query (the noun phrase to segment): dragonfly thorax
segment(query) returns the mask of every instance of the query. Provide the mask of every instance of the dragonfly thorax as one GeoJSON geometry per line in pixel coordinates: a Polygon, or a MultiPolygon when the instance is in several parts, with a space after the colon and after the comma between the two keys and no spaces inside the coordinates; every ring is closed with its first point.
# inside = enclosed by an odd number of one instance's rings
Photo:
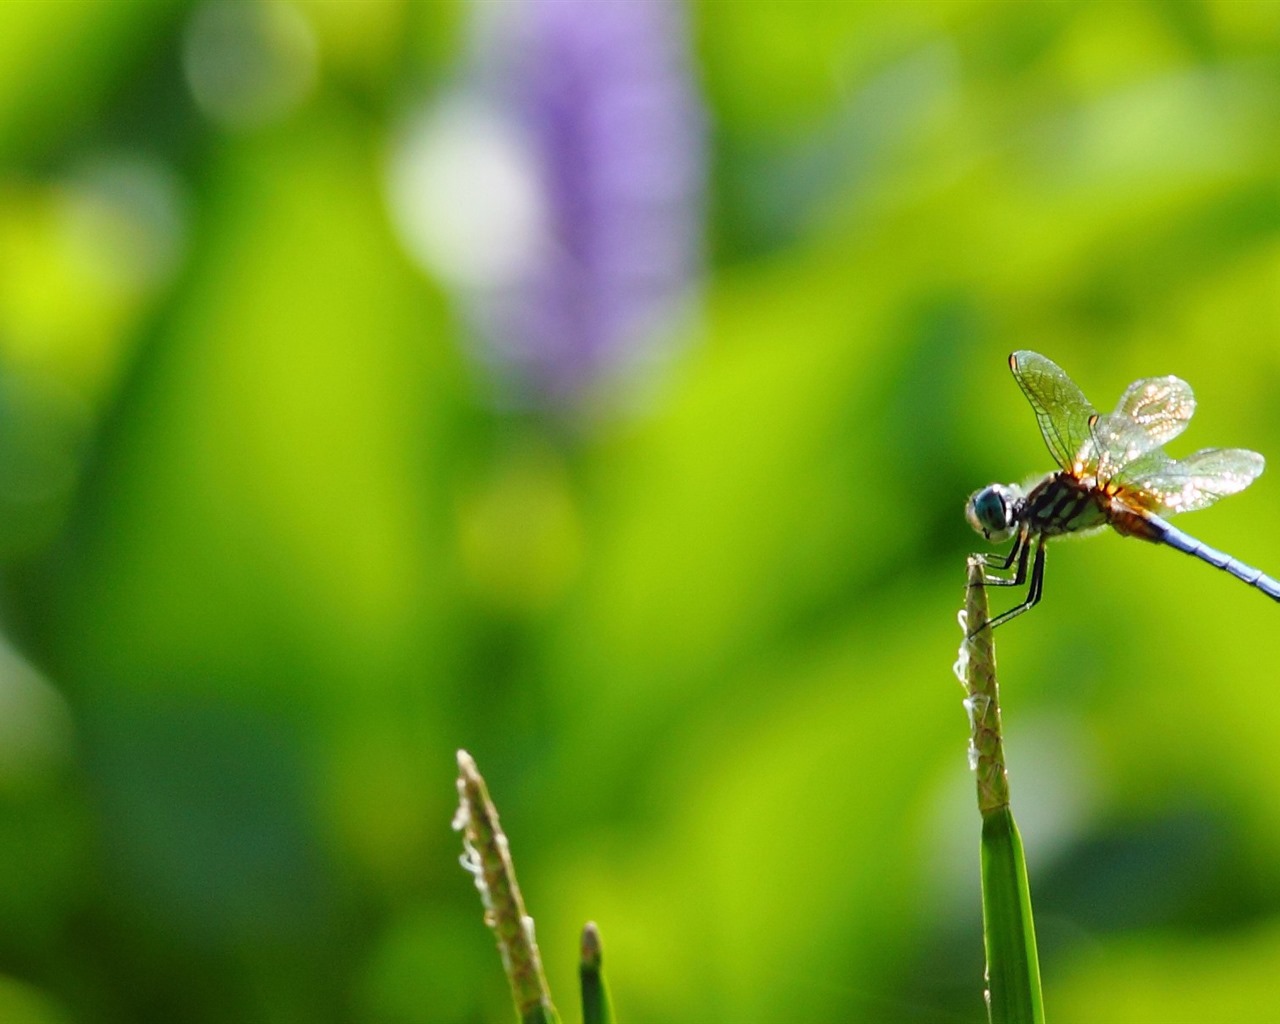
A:
{"type": "Polygon", "coordinates": [[[974,493],[967,503],[966,516],[971,526],[989,540],[998,542],[1008,539],[1017,527],[1019,516],[1019,507],[1023,497],[1020,490],[1010,485],[992,484],[974,493]]]}

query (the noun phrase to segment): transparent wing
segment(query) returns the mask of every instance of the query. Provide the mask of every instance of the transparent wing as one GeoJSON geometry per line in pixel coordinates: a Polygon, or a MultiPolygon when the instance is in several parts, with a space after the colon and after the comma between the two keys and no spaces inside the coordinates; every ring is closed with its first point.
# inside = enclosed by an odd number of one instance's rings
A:
{"type": "Polygon", "coordinates": [[[1010,366],[1016,380],[1033,408],[1043,437],[1052,455],[1061,468],[1072,471],[1078,467],[1091,470],[1095,454],[1091,423],[1098,415],[1080,389],[1060,367],[1042,355],[1021,349],[1010,356],[1010,366]]]}
{"type": "Polygon", "coordinates": [[[1160,515],[1169,515],[1206,508],[1222,498],[1245,489],[1261,474],[1265,465],[1264,457],[1250,450],[1213,448],[1198,451],[1183,459],[1173,460],[1159,448],[1141,456],[1128,464],[1112,478],[1111,484],[1120,488],[1124,501],[1160,515]]]}
{"type": "MultiPolygon", "coordinates": [[[[1125,467],[1158,447],[1138,424],[1117,412],[1104,416],[1096,417],[1092,425],[1091,445],[1083,462],[1092,466],[1099,480],[1103,482],[1115,480],[1121,475],[1125,467]]],[[[1164,456],[1165,462],[1173,461],[1164,456]]]]}
{"type": "Polygon", "coordinates": [[[1165,444],[1182,433],[1195,411],[1195,399],[1190,385],[1175,375],[1138,380],[1129,386],[1120,400],[1112,416],[1122,418],[1135,424],[1148,439],[1150,449],[1165,444]]]}
{"type": "Polygon", "coordinates": [[[1182,432],[1195,410],[1194,396],[1189,385],[1177,377],[1167,376],[1136,381],[1127,388],[1113,413],[1097,418],[1093,425],[1093,451],[1096,474],[1101,481],[1114,480],[1124,467],[1139,457],[1159,447],[1182,432]]]}

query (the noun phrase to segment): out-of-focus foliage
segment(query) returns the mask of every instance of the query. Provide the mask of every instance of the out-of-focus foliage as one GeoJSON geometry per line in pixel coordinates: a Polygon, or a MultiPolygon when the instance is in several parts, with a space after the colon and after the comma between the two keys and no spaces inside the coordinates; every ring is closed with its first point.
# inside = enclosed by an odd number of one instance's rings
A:
{"type": "MultiPolygon", "coordinates": [[[[556,999],[571,1006],[580,926],[600,922],[619,1019],[635,1021],[982,1021],[977,829],[954,660],[971,490],[1051,468],[1004,356],[1026,346],[1055,358],[1104,409],[1138,376],[1179,373],[1201,400],[1184,448],[1243,445],[1280,458],[1280,7],[1262,3],[643,3],[608,24],[584,4],[304,0],[183,3],[0,3],[0,536],[5,640],[0,653],[0,1018],[22,1024],[91,1021],[484,1021],[509,1019],[506,986],[452,832],[454,750],[474,753],[502,810],[556,999]]],[[[1107,536],[1052,548],[1044,605],[999,633],[1012,798],[1027,845],[1049,1016],[1100,1021],[1280,1018],[1273,966],[1280,953],[1280,612],[1256,593],[1178,553],[1107,536]]],[[[1280,571],[1280,484],[1268,473],[1248,492],[1179,525],[1252,564],[1280,571]]]]}

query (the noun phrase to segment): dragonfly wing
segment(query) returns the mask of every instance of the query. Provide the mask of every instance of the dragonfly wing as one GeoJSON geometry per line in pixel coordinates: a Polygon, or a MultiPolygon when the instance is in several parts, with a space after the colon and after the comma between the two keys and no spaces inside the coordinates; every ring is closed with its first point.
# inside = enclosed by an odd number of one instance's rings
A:
{"type": "MultiPolygon", "coordinates": [[[[1093,452],[1097,478],[1104,482],[1118,479],[1126,466],[1150,452],[1156,447],[1147,433],[1133,420],[1118,412],[1098,417],[1092,422],[1093,452]]],[[[1171,461],[1164,455],[1165,462],[1171,461]]]]}
{"type": "Polygon", "coordinates": [[[1149,440],[1148,448],[1153,448],[1167,443],[1183,431],[1195,411],[1195,399],[1191,386],[1175,375],[1138,380],[1128,387],[1112,415],[1133,422],[1149,440]]]}
{"type": "Polygon", "coordinates": [[[1080,388],[1055,363],[1043,356],[1027,350],[1020,350],[1010,355],[1010,367],[1017,382],[1033,408],[1043,437],[1051,453],[1062,469],[1073,470],[1079,462],[1089,467],[1094,460],[1095,450],[1091,422],[1097,415],[1080,388]]]}
{"type": "Polygon", "coordinates": [[[1248,449],[1203,449],[1179,460],[1170,459],[1162,450],[1157,449],[1132,461],[1112,478],[1111,484],[1121,486],[1127,501],[1160,515],[1169,515],[1206,508],[1222,498],[1245,489],[1261,474],[1265,465],[1264,457],[1248,449]]]}
{"type": "Polygon", "coordinates": [[[1186,382],[1174,376],[1141,379],[1128,386],[1113,413],[1098,418],[1093,425],[1094,451],[1096,455],[1096,474],[1101,481],[1114,480],[1129,463],[1164,444],[1182,432],[1195,410],[1194,393],[1186,382]]]}

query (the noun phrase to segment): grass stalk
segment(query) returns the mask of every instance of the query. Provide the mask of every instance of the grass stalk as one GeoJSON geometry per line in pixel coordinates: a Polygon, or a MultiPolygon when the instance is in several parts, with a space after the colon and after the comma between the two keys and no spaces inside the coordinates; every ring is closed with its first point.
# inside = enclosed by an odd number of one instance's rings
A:
{"type": "Polygon", "coordinates": [[[1022,842],[1011,810],[1007,769],[1004,756],[993,636],[981,562],[969,559],[967,595],[961,622],[966,634],[955,669],[966,689],[965,705],[971,724],[969,758],[976,777],[978,805],[981,818],[981,868],[988,1016],[992,1024],[1043,1024],[1044,1015],[1030,891],[1022,842]]]}
{"type": "Polygon", "coordinates": [[[602,949],[598,928],[594,922],[588,922],[583,929],[579,970],[584,1024],[613,1024],[613,1014],[602,970],[602,949]]]}
{"type": "Polygon", "coordinates": [[[457,782],[460,804],[453,823],[455,829],[463,833],[464,854],[461,863],[473,876],[485,910],[485,922],[494,931],[521,1024],[559,1024],[559,1018],[551,999],[535,938],[533,918],[527,914],[517,882],[507,839],[501,828],[495,807],[474,761],[466,751],[459,750],[457,756],[459,775],[457,782]]]}

